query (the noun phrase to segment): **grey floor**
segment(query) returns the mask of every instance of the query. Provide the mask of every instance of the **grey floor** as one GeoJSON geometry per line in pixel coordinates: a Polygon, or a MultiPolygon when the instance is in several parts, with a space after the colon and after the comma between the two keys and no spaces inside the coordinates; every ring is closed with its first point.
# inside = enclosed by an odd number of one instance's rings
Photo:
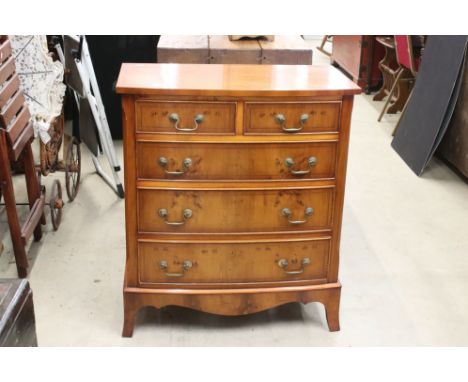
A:
{"type": "MultiPolygon", "coordinates": [[[[326,327],[323,308],[320,304],[291,304],[254,315],[239,317],[221,317],[197,312],[182,308],[144,309],[139,316],[133,338],[125,339],[120,336],[123,316],[122,307],[122,287],[125,256],[124,221],[124,205],[94,172],[89,154],[85,151],[82,184],[77,199],[64,207],[63,222],[58,232],[52,232],[49,222],[43,241],[31,245],[29,255],[33,264],[29,278],[34,294],[39,344],[43,346],[349,346],[376,345],[468,345],[468,186],[442,162],[434,158],[422,178],[416,177],[390,147],[391,133],[397,117],[386,115],[380,124],[376,121],[383,102],[373,102],[371,96],[361,95],[356,97],[353,115],[342,237],[340,278],[343,285],[341,309],[341,332],[329,333],[326,327]]],[[[8,233],[0,232],[5,248],[0,258],[0,277],[15,277],[16,271],[8,233]]],[[[315,51],[314,64],[328,64],[328,58],[315,51]]],[[[44,178],[46,186],[55,178],[63,179],[63,173],[44,178]]],[[[5,211],[0,210],[1,227],[6,225],[5,211]]],[[[122,153],[122,142],[115,142],[120,158],[122,153]]],[[[313,47],[319,42],[308,41],[313,47]]]]}

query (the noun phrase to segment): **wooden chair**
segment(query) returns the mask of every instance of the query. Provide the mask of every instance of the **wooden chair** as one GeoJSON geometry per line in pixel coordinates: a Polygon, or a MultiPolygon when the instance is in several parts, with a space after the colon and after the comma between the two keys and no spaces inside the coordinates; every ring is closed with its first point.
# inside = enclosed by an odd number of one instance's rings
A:
{"type": "Polygon", "coordinates": [[[328,41],[328,43],[332,43],[333,39],[333,36],[331,35],[324,35],[321,42],[320,46],[317,47],[317,50],[330,57],[332,53],[326,50],[325,49],[325,45],[328,41]]]}
{"type": "MultiPolygon", "coordinates": [[[[391,88],[387,99],[378,119],[379,123],[386,110],[388,105],[392,99],[395,91],[400,82],[405,81],[415,81],[420,62],[419,57],[415,57],[413,47],[412,39],[410,35],[394,35],[394,41],[397,60],[399,66],[395,74],[395,79],[391,88]]],[[[402,113],[403,113],[410,97],[412,90],[411,90],[403,108],[402,113]]]]}
{"type": "Polygon", "coordinates": [[[42,192],[35,166],[31,144],[34,134],[31,118],[23,93],[19,88],[19,77],[15,70],[15,61],[12,55],[12,48],[7,36],[0,35],[0,186],[0,200],[3,193],[18,274],[22,278],[27,276],[28,263],[25,247],[29,239],[33,234],[36,241],[40,240],[42,236],[41,223],[45,224],[44,208],[45,202],[45,196],[42,192]],[[20,161],[24,170],[30,211],[21,227],[18,215],[11,171],[11,162],[20,161]]]}

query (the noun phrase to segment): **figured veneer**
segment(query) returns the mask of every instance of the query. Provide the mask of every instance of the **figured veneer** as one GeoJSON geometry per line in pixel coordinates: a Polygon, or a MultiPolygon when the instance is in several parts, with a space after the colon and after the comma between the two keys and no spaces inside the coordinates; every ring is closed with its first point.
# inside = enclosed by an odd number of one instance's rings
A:
{"type": "Polygon", "coordinates": [[[177,243],[165,242],[144,242],[139,244],[139,265],[140,285],[165,284],[175,284],[179,287],[189,283],[208,284],[256,283],[307,280],[325,280],[327,275],[328,258],[330,247],[329,237],[303,240],[304,241],[284,242],[246,243],[232,242],[228,243],[184,242],[177,243]],[[162,267],[162,262],[166,262],[168,267],[162,267]],[[187,267],[183,267],[185,262],[189,263],[187,267]]]}
{"type": "Polygon", "coordinates": [[[132,336],[136,311],[149,305],[159,308],[169,305],[177,305],[212,313],[227,315],[249,314],[291,302],[319,302],[324,304],[329,331],[339,330],[339,309],[341,285],[338,281],[339,253],[350,121],[354,94],[361,90],[334,68],[306,66],[155,64],[123,64],[116,90],[123,95],[124,149],[126,200],[126,237],[127,251],[124,287],[124,337],[132,336]]]}
{"type": "Polygon", "coordinates": [[[331,229],[334,188],[329,187],[302,189],[262,189],[258,190],[234,189],[213,190],[197,189],[163,190],[143,189],[138,191],[138,227],[140,232],[175,233],[207,233],[266,232],[310,231],[331,229]],[[161,216],[161,209],[167,210],[167,216],[161,216]],[[285,208],[290,211],[290,217],[286,216],[285,208]],[[306,214],[306,208],[311,208],[310,214],[306,214]]]}
{"type": "Polygon", "coordinates": [[[185,134],[189,133],[194,134],[235,134],[235,120],[236,102],[200,102],[194,101],[190,102],[168,101],[141,101],[137,103],[136,112],[136,117],[137,131],[146,132],[162,133],[185,134]]]}
{"type": "Polygon", "coordinates": [[[245,134],[292,134],[296,133],[301,134],[330,132],[337,131],[339,127],[339,121],[341,102],[336,102],[246,102],[244,114],[245,122],[245,134]]]}
{"type": "Polygon", "coordinates": [[[281,180],[330,179],[335,177],[335,167],[337,142],[262,143],[258,144],[203,143],[195,144],[188,142],[166,143],[137,142],[137,175],[139,179],[172,180],[220,180],[227,181],[250,180],[254,181],[263,180],[281,180]]]}

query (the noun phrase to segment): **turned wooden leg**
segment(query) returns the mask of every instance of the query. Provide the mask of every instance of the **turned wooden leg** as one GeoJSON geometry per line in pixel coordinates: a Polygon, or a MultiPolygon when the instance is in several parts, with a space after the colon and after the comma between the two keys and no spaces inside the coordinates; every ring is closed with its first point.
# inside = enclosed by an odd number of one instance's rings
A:
{"type": "Polygon", "coordinates": [[[329,291],[329,295],[326,301],[323,302],[324,308],[325,306],[326,317],[329,329],[332,332],[340,330],[339,317],[339,310],[340,302],[341,288],[337,288],[329,291]]]}
{"type": "Polygon", "coordinates": [[[133,335],[135,320],[136,314],[138,310],[138,309],[124,294],[124,322],[122,334],[122,337],[132,337],[133,335]]]}

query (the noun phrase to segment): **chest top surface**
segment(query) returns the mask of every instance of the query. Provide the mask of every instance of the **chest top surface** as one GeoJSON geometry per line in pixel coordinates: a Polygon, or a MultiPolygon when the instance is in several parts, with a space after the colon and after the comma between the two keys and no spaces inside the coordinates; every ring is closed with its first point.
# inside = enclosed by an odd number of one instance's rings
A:
{"type": "Polygon", "coordinates": [[[361,89],[335,68],[330,66],[288,65],[222,65],[214,64],[210,65],[198,64],[139,64],[123,63],[116,87],[117,94],[126,94],[192,95],[197,96],[209,95],[228,96],[326,96],[351,95],[360,93],[361,89]]]}

